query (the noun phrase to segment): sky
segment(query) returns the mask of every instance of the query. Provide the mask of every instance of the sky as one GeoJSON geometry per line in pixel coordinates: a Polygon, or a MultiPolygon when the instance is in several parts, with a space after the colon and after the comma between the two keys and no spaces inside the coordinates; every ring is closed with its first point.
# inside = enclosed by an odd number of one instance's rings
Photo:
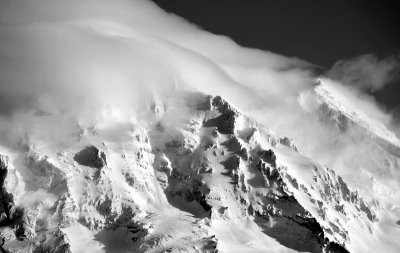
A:
{"type": "MultiPolygon", "coordinates": [[[[251,1],[243,0],[200,0],[153,0],[161,7],[169,12],[174,13],[203,28],[214,33],[228,36],[240,45],[267,50],[287,56],[297,57],[319,65],[324,69],[328,69],[339,60],[350,59],[361,55],[372,54],[378,58],[393,57],[399,57],[400,43],[400,34],[397,26],[400,22],[399,7],[391,1],[350,1],[340,0],[336,1],[322,0],[290,1],[292,0],[271,1],[255,0],[251,1]]],[[[389,111],[397,107],[400,109],[400,81],[398,77],[388,81],[384,88],[367,92],[372,95],[389,111]]]]}

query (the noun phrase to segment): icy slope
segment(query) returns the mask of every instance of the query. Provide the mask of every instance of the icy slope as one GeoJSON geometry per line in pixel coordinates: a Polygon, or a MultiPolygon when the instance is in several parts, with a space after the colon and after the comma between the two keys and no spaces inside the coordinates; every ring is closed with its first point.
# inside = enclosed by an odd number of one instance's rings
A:
{"type": "Polygon", "coordinates": [[[330,156],[340,155],[340,159],[334,159],[339,162],[335,167],[335,170],[348,175],[347,180],[354,180],[353,186],[360,190],[365,194],[371,195],[371,186],[373,190],[372,194],[376,195],[377,199],[390,197],[394,200],[390,202],[397,203],[400,198],[395,189],[398,189],[398,179],[400,179],[400,149],[399,140],[394,133],[388,130],[383,123],[385,119],[379,121],[375,118],[370,116],[375,113],[373,108],[366,106],[365,102],[356,99],[343,87],[328,79],[320,78],[317,83],[314,89],[303,93],[299,96],[299,103],[303,109],[313,115],[315,120],[319,121],[324,126],[331,131],[332,135],[336,137],[334,142],[328,143],[332,148],[330,156]],[[361,179],[369,178],[369,183],[361,179]],[[360,105],[356,103],[365,103],[360,105]]]}
{"type": "MultiPolygon", "coordinates": [[[[371,117],[366,113],[358,109],[356,104],[350,99],[346,97],[344,91],[345,89],[340,87],[339,85],[335,85],[328,79],[321,78],[316,80],[317,84],[315,91],[318,97],[319,103],[324,103],[333,111],[335,111],[342,116],[337,116],[339,121],[341,117],[353,122],[366,130],[370,134],[376,135],[376,138],[380,138],[398,148],[399,150],[400,140],[396,136],[396,135],[388,130],[383,123],[371,117]]],[[[346,122],[338,122],[344,126],[341,127],[346,127],[346,122]]],[[[400,155],[400,151],[397,151],[397,155],[400,155]]]]}
{"type": "Polygon", "coordinates": [[[383,125],[384,119],[378,121],[373,117],[374,109],[365,104],[360,100],[351,99],[349,92],[340,85],[326,78],[320,78],[316,81],[317,85],[314,90],[301,94],[299,100],[301,106],[329,129],[336,138],[335,143],[331,144],[332,148],[331,154],[338,162],[335,167],[336,173],[341,174],[344,180],[348,182],[349,187],[357,190],[359,194],[376,206],[376,214],[378,222],[374,226],[375,230],[374,237],[378,238],[395,249],[399,247],[395,242],[399,232],[398,225],[398,217],[400,217],[400,209],[398,205],[400,201],[399,186],[400,174],[400,148],[398,138],[383,125]]]}
{"type": "MultiPolygon", "coordinates": [[[[35,252],[39,251],[60,252],[199,252],[318,252],[327,251],[374,252],[377,248],[393,253],[398,245],[385,244],[379,227],[376,206],[364,200],[347,186],[340,176],[298,153],[291,140],[275,136],[271,131],[248,118],[220,97],[213,97],[190,91],[175,90],[163,101],[155,99],[151,102],[145,119],[138,119],[138,124],[112,123],[93,129],[83,129],[77,125],[77,130],[68,146],[47,147],[45,143],[30,143],[26,149],[17,151],[2,148],[1,167],[3,181],[1,236],[3,240],[2,249],[12,252],[35,252]]],[[[36,117],[54,117],[51,115],[39,115],[36,117]]]]}

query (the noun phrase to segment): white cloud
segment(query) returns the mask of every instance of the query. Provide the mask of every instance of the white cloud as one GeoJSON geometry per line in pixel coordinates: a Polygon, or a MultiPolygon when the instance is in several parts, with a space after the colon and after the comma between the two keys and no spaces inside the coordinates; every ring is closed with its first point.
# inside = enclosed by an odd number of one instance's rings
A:
{"type": "Polygon", "coordinates": [[[330,78],[343,82],[345,84],[352,85],[363,91],[373,91],[382,89],[388,82],[392,81],[399,72],[400,66],[398,59],[393,56],[381,59],[379,59],[375,56],[371,54],[364,55],[361,55],[352,59],[338,61],[326,74],[330,78]]]}

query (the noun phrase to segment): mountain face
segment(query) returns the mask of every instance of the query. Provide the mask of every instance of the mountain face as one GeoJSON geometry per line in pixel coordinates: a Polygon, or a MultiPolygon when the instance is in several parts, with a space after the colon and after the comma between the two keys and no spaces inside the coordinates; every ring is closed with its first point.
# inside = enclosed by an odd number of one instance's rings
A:
{"type": "MultiPolygon", "coordinates": [[[[362,193],[370,196],[371,188],[373,189],[373,194],[369,199],[378,199],[382,202],[391,203],[397,203],[400,199],[399,194],[389,189],[398,184],[400,157],[400,147],[398,138],[385,127],[383,123],[372,119],[366,114],[359,111],[357,107],[353,105],[333,87],[328,85],[323,78],[316,81],[317,84],[315,89],[301,95],[300,102],[305,110],[312,114],[316,120],[322,122],[331,127],[331,131],[334,132],[343,139],[350,139],[352,140],[342,146],[354,145],[354,147],[363,146],[358,152],[356,148],[350,147],[356,151],[352,152],[356,158],[352,159],[348,159],[347,167],[351,167],[351,170],[340,171],[344,174],[353,175],[348,177],[352,182],[353,186],[364,192],[362,193]],[[362,180],[362,174],[365,174],[369,182],[362,180]]],[[[336,142],[342,142],[339,138],[336,142]]],[[[332,154],[336,153],[332,150],[332,154]]]]}
{"type": "Polygon", "coordinates": [[[227,37],[212,34],[158,8],[151,0],[58,0],[0,1],[0,252],[59,252],[86,253],[109,252],[330,252],[400,252],[400,141],[390,130],[390,117],[372,101],[343,84],[322,76],[316,78],[313,71],[315,64],[255,49],[243,48],[227,37]]]}
{"type": "MultiPolygon", "coordinates": [[[[0,164],[1,182],[0,222],[1,252],[267,252],[374,252],[374,247],[391,250],[377,239],[379,204],[364,199],[332,170],[302,155],[291,139],[277,136],[270,130],[244,114],[220,96],[211,96],[196,92],[177,89],[170,93],[171,98],[163,101],[155,99],[148,103],[146,121],[130,124],[116,122],[101,128],[86,129],[77,124],[68,145],[55,147],[40,143],[32,143],[23,150],[1,149],[0,164]]],[[[52,118],[47,114],[37,114],[38,119],[52,118]]]]}

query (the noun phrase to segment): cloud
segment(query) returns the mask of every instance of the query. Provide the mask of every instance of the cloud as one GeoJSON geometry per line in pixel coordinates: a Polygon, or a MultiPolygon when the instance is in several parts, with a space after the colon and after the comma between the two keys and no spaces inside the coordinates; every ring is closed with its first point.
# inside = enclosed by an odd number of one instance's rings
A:
{"type": "Polygon", "coordinates": [[[340,81],[345,84],[354,86],[363,91],[374,91],[383,89],[386,84],[396,78],[400,70],[400,64],[399,59],[394,56],[380,59],[371,54],[364,54],[366,55],[361,55],[352,59],[338,61],[333,66],[325,75],[331,78],[340,81]]]}
{"type": "Polygon", "coordinates": [[[68,118],[86,127],[106,121],[112,116],[121,119],[137,120],[138,113],[149,107],[155,93],[163,96],[180,85],[188,86],[200,91],[214,95],[223,95],[243,109],[261,107],[267,100],[271,105],[274,100],[285,92],[299,90],[304,86],[311,86],[302,80],[308,73],[302,70],[313,65],[299,59],[286,57],[255,49],[242,48],[227,37],[214,35],[196,28],[178,17],[166,13],[149,1],[99,1],[85,0],[78,3],[74,1],[55,1],[41,0],[34,2],[21,0],[10,2],[1,2],[0,11],[0,75],[0,105],[2,117],[7,117],[31,110],[47,115],[64,114],[68,118]],[[258,95],[257,104],[253,104],[249,98],[258,95]],[[247,73],[255,76],[246,80],[247,73]],[[264,92],[260,97],[258,91],[264,92]]]}

